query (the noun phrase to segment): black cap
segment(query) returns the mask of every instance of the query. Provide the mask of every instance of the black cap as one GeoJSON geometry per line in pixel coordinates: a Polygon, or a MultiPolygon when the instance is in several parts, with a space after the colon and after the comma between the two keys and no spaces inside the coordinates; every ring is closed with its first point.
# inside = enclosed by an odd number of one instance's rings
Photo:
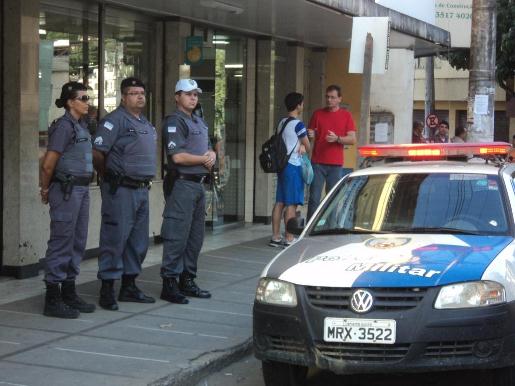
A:
{"type": "Polygon", "coordinates": [[[56,106],[59,108],[66,106],[66,101],[75,98],[77,95],[77,91],[87,91],[87,87],[84,84],[74,81],[72,82],[65,83],[62,87],[60,98],[55,101],[56,106]]]}
{"type": "Polygon", "coordinates": [[[131,87],[140,87],[144,89],[145,89],[145,85],[144,84],[140,79],[133,77],[129,77],[122,80],[120,88],[121,88],[121,92],[124,93],[125,89],[131,87]]]}

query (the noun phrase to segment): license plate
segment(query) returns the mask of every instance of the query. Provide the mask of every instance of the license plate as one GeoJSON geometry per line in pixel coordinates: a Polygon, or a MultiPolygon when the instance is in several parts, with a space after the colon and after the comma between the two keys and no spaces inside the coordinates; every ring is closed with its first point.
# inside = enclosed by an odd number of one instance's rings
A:
{"type": "Polygon", "coordinates": [[[391,344],[395,343],[396,337],[396,321],[385,319],[361,319],[351,318],[347,319],[341,318],[331,318],[329,317],[324,319],[324,341],[329,342],[360,343],[372,343],[391,344]]]}

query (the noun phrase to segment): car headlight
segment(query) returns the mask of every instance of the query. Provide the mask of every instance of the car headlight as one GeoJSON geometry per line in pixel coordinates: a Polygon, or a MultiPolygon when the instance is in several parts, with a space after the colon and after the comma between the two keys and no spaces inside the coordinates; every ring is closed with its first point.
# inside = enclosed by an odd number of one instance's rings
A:
{"type": "Polygon", "coordinates": [[[297,305],[297,299],[294,285],[290,283],[270,278],[260,278],[256,292],[256,300],[261,303],[288,306],[293,307],[297,305]]]}
{"type": "Polygon", "coordinates": [[[472,282],[459,283],[445,286],[441,288],[436,300],[435,305],[435,309],[446,309],[469,308],[486,306],[498,304],[506,302],[505,291],[504,287],[499,283],[492,281],[478,281],[472,282]]]}

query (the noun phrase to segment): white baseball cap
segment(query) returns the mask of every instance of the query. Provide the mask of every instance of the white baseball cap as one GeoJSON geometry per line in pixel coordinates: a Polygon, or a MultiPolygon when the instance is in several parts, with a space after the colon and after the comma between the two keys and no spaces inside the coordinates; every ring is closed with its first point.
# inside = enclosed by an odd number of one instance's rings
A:
{"type": "Polygon", "coordinates": [[[202,93],[202,91],[198,86],[196,81],[192,79],[180,79],[176,84],[175,89],[175,93],[182,91],[185,92],[189,92],[195,90],[199,93],[202,93]]]}

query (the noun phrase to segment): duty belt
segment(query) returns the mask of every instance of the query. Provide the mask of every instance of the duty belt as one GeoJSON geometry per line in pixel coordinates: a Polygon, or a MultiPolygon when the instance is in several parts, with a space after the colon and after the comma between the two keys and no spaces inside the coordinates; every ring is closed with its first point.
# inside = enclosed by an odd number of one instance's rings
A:
{"type": "Polygon", "coordinates": [[[121,186],[134,189],[145,188],[149,188],[151,184],[151,179],[145,180],[139,180],[131,178],[132,177],[114,175],[110,173],[106,173],[104,177],[104,181],[109,183],[113,183],[118,186],[121,186]]]}
{"type": "Polygon", "coordinates": [[[179,179],[201,183],[206,182],[208,175],[206,174],[183,174],[179,173],[177,176],[178,180],[179,179]]]}
{"type": "Polygon", "coordinates": [[[91,177],[79,177],[73,176],[69,175],[71,176],[67,176],[66,180],[60,179],[54,176],[51,180],[51,182],[65,183],[69,183],[75,186],[88,186],[91,182],[91,177]]]}

